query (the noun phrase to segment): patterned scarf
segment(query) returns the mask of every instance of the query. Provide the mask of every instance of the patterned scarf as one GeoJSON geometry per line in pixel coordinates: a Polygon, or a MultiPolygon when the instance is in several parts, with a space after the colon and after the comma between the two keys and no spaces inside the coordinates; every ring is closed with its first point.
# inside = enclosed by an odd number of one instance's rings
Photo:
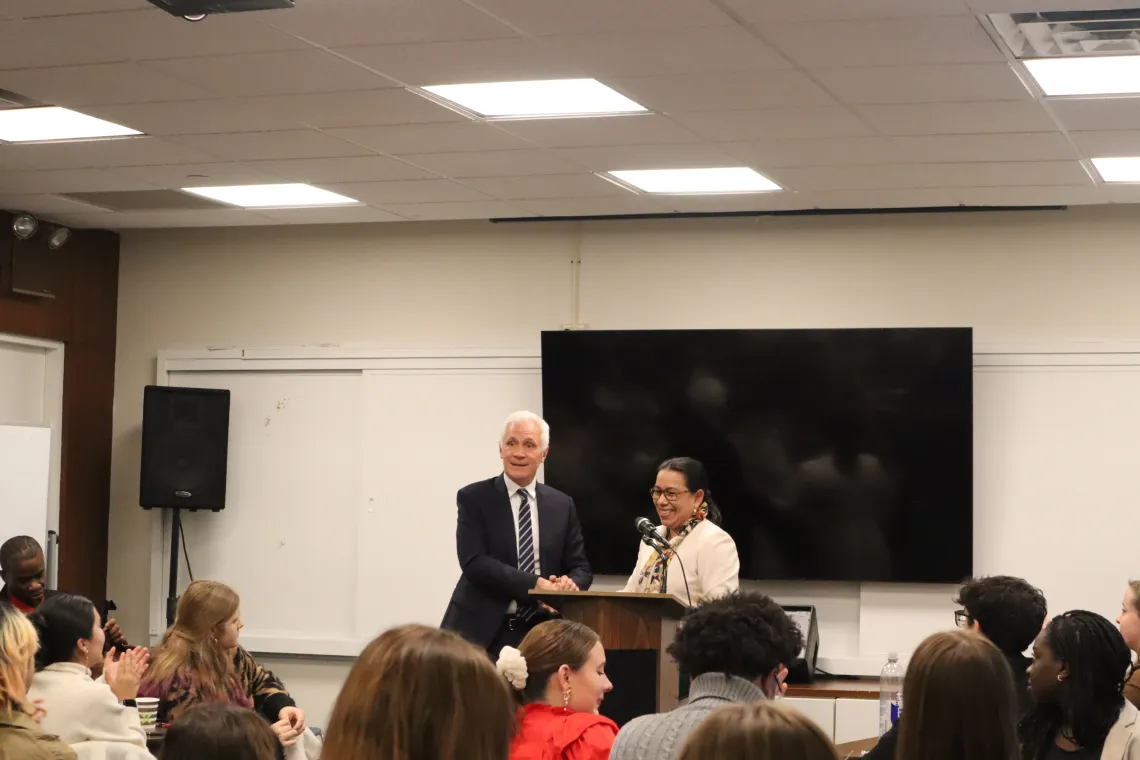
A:
{"type": "Polygon", "coordinates": [[[672,549],[661,552],[654,551],[646,562],[641,571],[637,584],[637,591],[643,593],[660,593],[667,562],[673,558],[678,547],[697,525],[704,521],[707,515],[707,504],[703,504],[673,539],[667,540],[672,549]]]}

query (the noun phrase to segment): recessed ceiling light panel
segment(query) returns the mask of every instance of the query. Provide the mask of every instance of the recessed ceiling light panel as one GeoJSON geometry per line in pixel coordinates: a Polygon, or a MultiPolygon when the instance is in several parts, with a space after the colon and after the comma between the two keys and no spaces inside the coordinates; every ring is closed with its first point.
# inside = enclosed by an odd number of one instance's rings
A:
{"type": "Polygon", "coordinates": [[[44,142],[111,138],[142,135],[139,131],[61,107],[49,106],[0,110],[0,142],[44,142]]]}
{"type": "Polygon", "coordinates": [[[292,208],[359,204],[354,199],[309,185],[308,184],[282,184],[181,188],[185,192],[243,208],[292,208]]]}
{"type": "Polygon", "coordinates": [[[1091,160],[1102,180],[1107,183],[1140,183],[1140,157],[1106,157],[1104,158],[1095,158],[1091,160]]]}
{"type": "Polygon", "coordinates": [[[648,111],[644,107],[594,79],[549,80],[428,86],[421,89],[435,98],[459,107],[481,118],[544,118],[639,113],[648,111]]]}
{"type": "Polygon", "coordinates": [[[1046,96],[1079,96],[1140,94],[1140,55],[1123,55],[1119,56],[1064,57],[1031,59],[1023,62],[1028,71],[1046,96]]]}
{"type": "Polygon", "coordinates": [[[646,193],[659,194],[715,194],[771,192],[783,190],[780,186],[748,167],[634,170],[611,171],[601,176],[611,177],[626,185],[646,193]]]}

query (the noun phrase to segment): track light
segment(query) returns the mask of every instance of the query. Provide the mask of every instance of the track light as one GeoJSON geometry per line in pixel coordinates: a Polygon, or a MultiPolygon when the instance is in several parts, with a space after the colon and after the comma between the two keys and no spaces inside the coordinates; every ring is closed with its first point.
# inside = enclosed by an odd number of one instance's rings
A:
{"type": "Polygon", "coordinates": [[[184,19],[190,22],[199,22],[203,20],[207,17],[208,13],[199,13],[197,14],[188,14],[183,16],[184,19]]]}
{"type": "Polygon", "coordinates": [[[48,236],[48,247],[52,250],[56,250],[60,248],[68,242],[71,236],[71,230],[65,227],[58,227],[48,236]]]}
{"type": "Polygon", "coordinates": [[[39,227],[38,220],[30,214],[24,213],[16,216],[12,222],[12,230],[16,237],[22,240],[27,240],[34,236],[39,227]]]}

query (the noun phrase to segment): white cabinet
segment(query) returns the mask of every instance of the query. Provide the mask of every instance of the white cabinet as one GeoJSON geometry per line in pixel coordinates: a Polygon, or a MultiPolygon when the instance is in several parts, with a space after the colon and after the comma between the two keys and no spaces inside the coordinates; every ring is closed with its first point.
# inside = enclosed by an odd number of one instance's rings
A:
{"type": "Polygon", "coordinates": [[[781,701],[795,708],[818,725],[830,737],[834,737],[836,716],[835,709],[837,700],[822,698],[786,698],[781,701]]]}
{"type": "Polygon", "coordinates": [[[835,699],[834,722],[835,731],[833,739],[838,744],[872,738],[878,736],[879,705],[878,700],[866,699],[841,699],[835,699]]]}

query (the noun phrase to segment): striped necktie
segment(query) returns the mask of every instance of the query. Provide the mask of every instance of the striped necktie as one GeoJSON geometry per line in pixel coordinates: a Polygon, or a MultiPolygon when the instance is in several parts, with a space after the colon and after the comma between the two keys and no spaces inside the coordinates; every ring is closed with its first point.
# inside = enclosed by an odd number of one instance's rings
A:
{"type": "Polygon", "coordinates": [[[528,573],[535,573],[535,555],[533,535],[533,526],[530,506],[529,495],[525,489],[520,489],[518,493],[521,499],[518,522],[519,534],[518,570],[528,573]]]}

